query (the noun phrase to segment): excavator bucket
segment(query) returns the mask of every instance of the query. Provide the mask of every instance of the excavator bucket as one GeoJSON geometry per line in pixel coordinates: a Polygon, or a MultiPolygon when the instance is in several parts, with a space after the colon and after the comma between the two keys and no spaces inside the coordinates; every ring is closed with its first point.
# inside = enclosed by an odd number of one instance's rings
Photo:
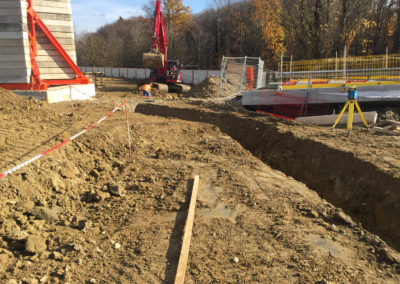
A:
{"type": "Polygon", "coordinates": [[[164,55],[161,53],[149,52],[143,54],[143,66],[146,68],[160,68],[164,67],[164,55]]]}

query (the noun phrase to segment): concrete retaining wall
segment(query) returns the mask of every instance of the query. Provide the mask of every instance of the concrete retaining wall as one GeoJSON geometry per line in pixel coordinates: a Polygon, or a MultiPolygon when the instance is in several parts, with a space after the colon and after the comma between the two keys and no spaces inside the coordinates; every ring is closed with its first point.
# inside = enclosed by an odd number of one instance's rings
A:
{"type": "MultiPolygon", "coordinates": [[[[129,68],[119,68],[97,67],[79,67],[84,72],[104,72],[106,77],[119,78],[123,78],[133,80],[141,80],[148,79],[150,76],[151,69],[129,68]]],[[[210,76],[219,77],[220,75],[220,70],[182,70],[183,79],[183,83],[188,84],[193,84],[193,85],[201,83],[205,79],[210,76]]]]}

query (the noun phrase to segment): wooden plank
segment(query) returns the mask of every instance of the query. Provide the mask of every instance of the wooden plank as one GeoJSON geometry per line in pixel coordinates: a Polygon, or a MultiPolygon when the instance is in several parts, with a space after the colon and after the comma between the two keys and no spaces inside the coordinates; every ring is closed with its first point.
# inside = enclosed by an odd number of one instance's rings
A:
{"type": "Polygon", "coordinates": [[[190,243],[192,234],[193,225],[195,209],[196,205],[197,195],[199,187],[199,175],[195,175],[194,183],[189,207],[188,214],[185,226],[184,233],[181,250],[177,271],[175,280],[174,284],[183,284],[184,282],[186,270],[187,262],[189,254],[190,243]]]}

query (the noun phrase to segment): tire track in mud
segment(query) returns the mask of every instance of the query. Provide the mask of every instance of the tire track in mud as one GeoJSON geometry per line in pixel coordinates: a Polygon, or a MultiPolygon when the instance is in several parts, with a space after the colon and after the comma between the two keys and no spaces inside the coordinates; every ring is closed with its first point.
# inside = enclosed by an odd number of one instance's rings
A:
{"type": "Polygon", "coordinates": [[[332,148],[325,144],[308,139],[297,137],[291,133],[283,131],[274,123],[268,122],[257,116],[246,115],[224,111],[218,111],[197,108],[193,106],[181,107],[172,107],[164,105],[148,104],[141,104],[136,107],[136,112],[147,115],[151,115],[176,118],[184,120],[208,123],[218,126],[222,132],[227,134],[237,141],[254,155],[270,166],[304,183],[310,188],[316,191],[323,198],[341,208],[373,233],[378,234],[396,248],[400,249],[400,194],[400,179],[396,178],[390,174],[383,171],[373,164],[356,158],[353,154],[332,148]]]}

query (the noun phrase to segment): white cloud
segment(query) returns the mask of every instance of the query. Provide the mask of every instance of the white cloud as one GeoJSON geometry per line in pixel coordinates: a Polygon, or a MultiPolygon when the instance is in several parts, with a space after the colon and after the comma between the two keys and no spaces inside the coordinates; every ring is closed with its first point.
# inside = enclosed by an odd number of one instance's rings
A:
{"type": "Polygon", "coordinates": [[[133,16],[137,16],[144,15],[144,11],[141,9],[140,5],[132,3],[138,1],[132,1],[126,2],[122,1],[114,2],[102,0],[93,1],[85,0],[72,0],[73,17],[75,28],[78,32],[86,31],[91,32],[96,31],[96,29],[106,24],[116,21],[120,17],[127,18],[133,16]]]}

